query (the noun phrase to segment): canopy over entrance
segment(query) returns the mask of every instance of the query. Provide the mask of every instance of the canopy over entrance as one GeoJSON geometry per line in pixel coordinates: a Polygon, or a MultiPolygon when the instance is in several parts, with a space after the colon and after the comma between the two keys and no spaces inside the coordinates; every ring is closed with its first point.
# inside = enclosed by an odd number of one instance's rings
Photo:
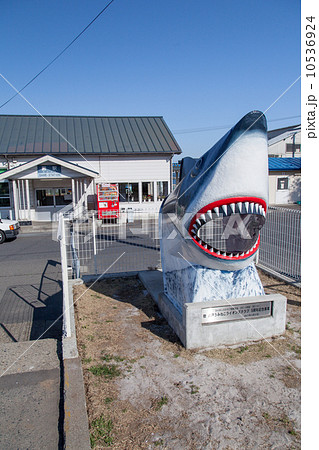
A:
{"type": "Polygon", "coordinates": [[[10,184],[10,190],[14,212],[14,215],[17,220],[52,220],[57,212],[66,207],[69,209],[83,208],[87,209],[88,191],[95,192],[91,185],[93,181],[99,174],[95,171],[50,155],[44,155],[6,171],[0,174],[0,180],[7,180],[10,184]]]}

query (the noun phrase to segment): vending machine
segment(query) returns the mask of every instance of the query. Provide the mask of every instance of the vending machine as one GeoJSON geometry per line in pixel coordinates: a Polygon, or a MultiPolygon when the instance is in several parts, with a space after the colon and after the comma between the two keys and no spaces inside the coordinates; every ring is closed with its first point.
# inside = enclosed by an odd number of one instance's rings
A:
{"type": "Polygon", "coordinates": [[[119,195],[118,184],[112,183],[114,184],[108,183],[98,183],[97,186],[97,197],[98,215],[98,219],[118,219],[119,215],[119,195]]]}

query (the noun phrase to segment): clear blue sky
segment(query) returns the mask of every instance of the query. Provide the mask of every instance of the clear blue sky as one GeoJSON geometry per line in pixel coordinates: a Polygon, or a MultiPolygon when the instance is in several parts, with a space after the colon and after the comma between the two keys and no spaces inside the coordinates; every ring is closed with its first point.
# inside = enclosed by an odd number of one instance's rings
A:
{"type": "MultiPolygon", "coordinates": [[[[173,132],[185,156],[199,156],[214,144],[227,130],[197,130],[235,124],[244,114],[254,109],[266,110],[300,75],[300,0],[229,0],[225,2],[210,0],[115,0],[102,16],[46,71],[32,84],[23,91],[23,95],[44,115],[162,115],[173,132]]],[[[108,2],[104,0],[57,0],[7,1],[1,0],[0,33],[1,37],[0,72],[18,89],[24,85],[58,54],[95,16],[108,2]]],[[[269,129],[300,123],[300,118],[277,121],[276,119],[300,115],[300,80],[266,113],[269,129]]],[[[0,114],[36,114],[34,110],[19,96],[0,110],[0,114]]],[[[1,104],[15,93],[11,88],[0,78],[0,100],[1,104]]]]}

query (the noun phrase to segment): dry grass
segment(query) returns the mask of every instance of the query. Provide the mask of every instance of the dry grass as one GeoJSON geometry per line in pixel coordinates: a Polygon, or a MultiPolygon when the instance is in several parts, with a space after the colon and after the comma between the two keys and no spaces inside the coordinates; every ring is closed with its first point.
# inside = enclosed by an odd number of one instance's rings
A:
{"type": "Polygon", "coordinates": [[[300,378],[297,362],[300,358],[300,307],[294,305],[300,300],[300,291],[295,287],[284,284],[262,274],[263,283],[267,291],[284,293],[294,304],[288,304],[288,320],[286,334],[282,337],[230,348],[197,351],[184,349],[177,337],[159,313],[158,309],[137,278],[115,278],[98,282],[86,292],[86,285],[74,286],[74,295],[78,348],[82,359],[92,448],[137,449],[164,448],[171,449],[226,448],[269,448],[267,444],[277,445],[281,448],[300,448],[300,429],[297,410],[299,406],[300,378]]]}

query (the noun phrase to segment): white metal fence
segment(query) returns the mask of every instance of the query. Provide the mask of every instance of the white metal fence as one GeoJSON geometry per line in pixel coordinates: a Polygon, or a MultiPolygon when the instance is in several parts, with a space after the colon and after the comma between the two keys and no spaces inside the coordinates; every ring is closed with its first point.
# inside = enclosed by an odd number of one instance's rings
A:
{"type": "MultiPolygon", "coordinates": [[[[118,273],[160,268],[160,250],[158,224],[158,211],[149,211],[121,212],[119,220],[98,221],[96,212],[91,211],[74,218],[72,214],[61,217],[63,221],[63,229],[69,277],[77,278],[83,275],[99,275],[105,272],[110,273],[118,273]]],[[[261,232],[261,242],[258,261],[259,266],[269,269],[279,274],[300,282],[301,274],[301,241],[300,230],[301,214],[299,210],[273,207],[269,207],[267,214],[266,223],[261,232]]]]}
{"type": "MultiPolygon", "coordinates": [[[[135,272],[154,269],[161,267],[158,222],[158,211],[121,212],[118,220],[101,221],[97,219],[97,212],[91,211],[84,214],[71,214],[60,215],[58,235],[61,246],[61,252],[64,304],[64,310],[69,312],[68,280],[72,278],[78,278],[84,275],[93,275],[116,274],[126,272],[135,272]]],[[[299,282],[301,278],[301,244],[300,229],[301,215],[300,211],[274,207],[269,207],[266,219],[266,223],[261,232],[261,242],[258,261],[258,266],[269,270],[273,273],[299,282]]],[[[66,315],[64,335],[70,335],[70,324],[66,315]]]]}
{"type": "Polygon", "coordinates": [[[265,226],[261,229],[261,243],[259,253],[259,259],[258,264],[263,268],[269,269],[276,274],[290,278],[298,282],[301,282],[301,214],[300,210],[286,209],[288,208],[269,207],[267,213],[265,226]]]}
{"type": "Polygon", "coordinates": [[[98,220],[96,212],[92,211],[75,219],[71,216],[60,218],[64,221],[65,239],[67,247],[66,251],[69,270],[69,276],[77,278],[83,275],[99,275],[104,273],[118,273],[160,268],[160,259],[158,225],[158,211],[138,212],[121,212],[119,219],[103,220],[98,220]]]}

